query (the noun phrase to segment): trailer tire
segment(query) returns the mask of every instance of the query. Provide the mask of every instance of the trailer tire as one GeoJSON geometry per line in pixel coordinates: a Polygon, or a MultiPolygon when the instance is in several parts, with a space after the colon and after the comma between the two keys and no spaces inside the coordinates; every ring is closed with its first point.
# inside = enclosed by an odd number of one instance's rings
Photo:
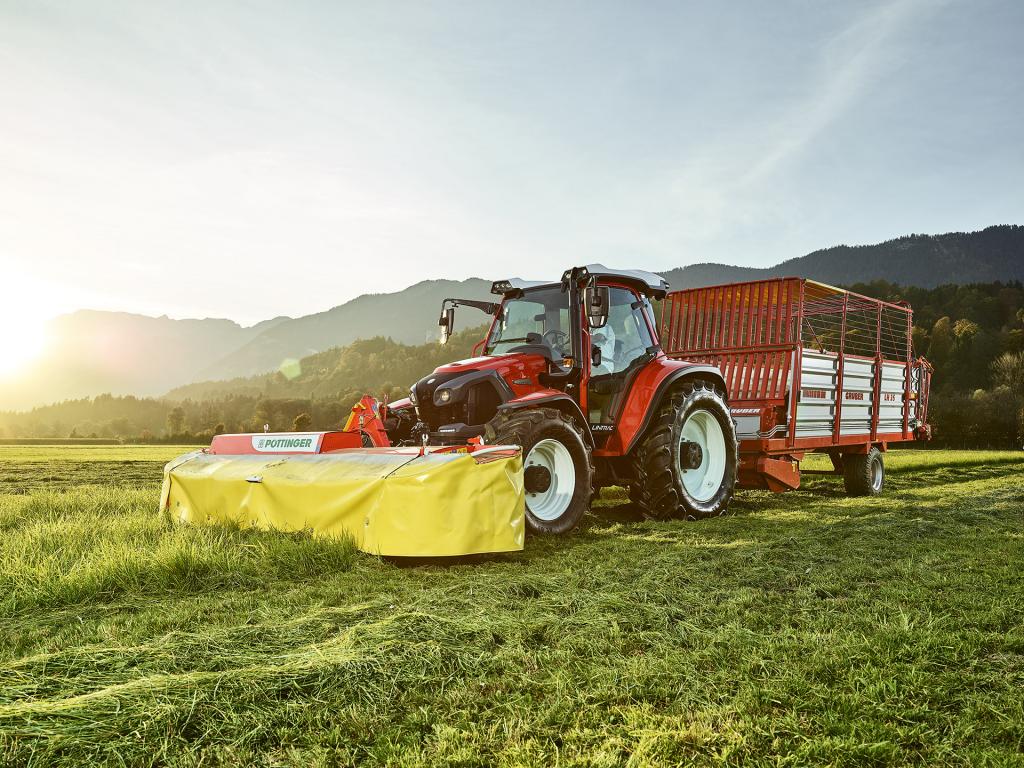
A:
{"type": "Polygon", "coordinates": [[[842,462],[845,488],[848,495],[853,496],[868,496],[881,494],[884,484],[885,471],[881,452],[874,446],[865,454],[843,454],[842,462]]]}
{"type": "Polygon", "coordinates": [[[576,528],[590,504],[593,487],[593,464],[591,450],[580,427],[566,414],[551,408],[530,408],[501,413],[488,423],[485,435],[489,444],[515,444],[522,448],[526,494],[526,522],[529,531],[536,534],[566,534],[576,528]]]}
{"type": "MultiPolygon", "coordinates": [[[[635,481],[630,488],[630,498],[646,517],[662,520],[677,517],[688,519],[701,519],[723,514],[731,501],[735,488],[739,463],[735,426],[722,391],[708,382],[695,380],[686,382],[663,402],[632,457],[635,481]],[[690,436],[703,430],[706,447],[717,444],[721,456],[715,457],[701,454],[697,465],[686,466],[683,444],[685,431],[690,436]],[[697,484],[684,476],[687,471],[695,471],[693,477],[697,484]]],[[[689,461],[698,461],[691,453],[689,461]]]]}

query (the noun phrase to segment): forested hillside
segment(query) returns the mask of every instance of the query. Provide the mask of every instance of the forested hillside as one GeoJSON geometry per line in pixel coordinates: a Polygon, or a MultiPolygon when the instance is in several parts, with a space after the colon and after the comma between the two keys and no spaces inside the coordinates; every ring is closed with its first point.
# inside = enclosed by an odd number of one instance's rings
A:
{"type": "Polygon", "coordinates": [[[184,387],[161,399],[108,395],[67,401],[21,413],[0,413],[0,437],[105,437],[173,440],[220,432],[261,431],[266,423],[274,430],[291,430],[297,416],[306,415],[312,428],[327,429],[341,427],[353,403],[366,393],[406,397],[410,383],[447,361],[470,357],[473,345],[482,338],[482,326],[456,333],[445,347],[435,342],[419,345],[406,345],[381,337],[365,340],[303,358],[295,369],[236,380],[202,383],[184,387]]]}
{"type": "Polygon", "coordinates": [[[976,232],[956,232],[937,235],[913,234],[876,244],[855,246],[840,245],[820,250],[762,269],[707,263],[696,264],[662,273],[675,289],[785,276],[805,277],[836,285],[849,285],[882,279],[893,283],[931,288],[946,284],[961,284],[1024,280],[1024,225],[999,225],[976,232]]]}
{"type": "MultiPolygon", "coordinates": [[[[221,381],[202,382],[178,388],[167,394],[166,399],[176,401],[205,401],[240,395],[274,398],[304,396],[316,399],[339,399],[349,402],[343,395],[355,392],[400,391],[404,397],[411,383],[440,365],[453,360],[469,357],[473,347],[486,332],[486,325],[480,325],[455,333],[445,346],[432,342],[416,345],[405,344],[380,336],[337,347],[303,358],[294,368],[272,373],[221,381]]],[[[467,318],[474,317],[470,308],[462,314],[467,318]]]]}
{"type": "MultiPolygon", "coordinates": [[[[0,413],[0,437],[66,437],[70,435],[174,440],[191,435],[228,431],[261,430],[265,423],[275,430],[291,429],[294,425],[323,429],[339,427],[352,405],[364,393],[404,396],[412,382],[447,361],[469,357],[484,328],[478,327],[458,332],[446,347],[433,342],[409,346],[381,336],[311,355],[285,371],[223,381],[204,382],[179,388],[160,399],[104,396],[66,402],[21,413],[0,413]]],[[[855,291],[891,301],[908,300],[915,309],[914,341],[917,354],[925,354],[935,366],[931,414],[937,442],[945,445],[1014,446],[1024,437],[1024,286],[1020,282],[941,286],[933,289],[906,287],[878,281],[850,286],[855,291]]]]}
{"type": "Polygon", "coordinates": [[[261,333],[239,349],[214,362],[203,371],[202,378],[245,376],[276,370],[285,359],[297,358],[358,340],[379,337],[388,337],[405,344],[421,344],[436,337],[438,316],[442,300],[449,297],[489,300],[491,282],[475,278],[460,281],[440,280],[425,281],[392,293],[364,295],[326,311],[289,320],[261,333]]]}

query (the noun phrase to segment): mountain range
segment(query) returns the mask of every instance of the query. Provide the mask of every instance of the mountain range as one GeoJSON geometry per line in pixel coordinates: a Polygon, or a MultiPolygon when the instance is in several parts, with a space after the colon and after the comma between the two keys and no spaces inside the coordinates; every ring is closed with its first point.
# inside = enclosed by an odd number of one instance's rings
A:
{"type": "Polygon", "coordinates": [[[834,285],[848,285],[883,280],[899,285],[933,288],[941,285],[1017,281],[1024,280],[1024,225],[1001,225],[970,233],[956,232],[937,235],[914,234],[872,245],[849,246],[839,245],[815,251],[768,268],[739,267],[712,263],[699,263],[661,273],[673,288],[686,288],[775,277],[794,276],[809,278],[834,285]]]}
{"type": "MultiPolygon", "coordinates": [[[[50,327],[51,342],[43,356],[17,376],[0,381],[0,411],[29,408],[43,403],[104,393],[158,395],[191,382],[246,376],[276,370],[286,361],[364,338],[384,336],[405,344],[419,344],[436,336],[436,321],[441,301],[447,297],[487,299],[491,280],[472,278],[462,281],[428,280],[394,293],[364,295],[323,312],[297,318],[277,317],[246,328],[226,319],[176,320],[115,312],[84,310],[55,318],[50,327]]],[[[660,272],[675,289],[746,280],[794,275],[840,285],[879,280],[928,288],[941,284],[1024,280],[1024,226],[1000,224],[977,232],[906,236],[874,245],[829,247],[764,269],[704,263],[660,272]]],[[[464,311],[459,321],[474,325],[476,321],[464,311]]]]}

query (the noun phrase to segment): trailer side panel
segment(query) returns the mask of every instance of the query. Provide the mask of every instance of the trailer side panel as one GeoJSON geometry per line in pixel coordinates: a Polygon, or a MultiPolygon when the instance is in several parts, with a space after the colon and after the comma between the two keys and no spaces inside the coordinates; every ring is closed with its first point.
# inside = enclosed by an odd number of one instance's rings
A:
{"type": "Polygon", "coordinates": [[[662,320],[661,343],[668,356],[718,365],[728,385],[729,401],[737,427],[743,468],[741,483],[780,490],[799,482],[799,473],[786,470],[808,451],[826,451],[836,455],[865,452],[873,445],[885,450],[888,443],[928,438],[927,406],[931,367],[924,359],[914,359],[911,340],[912,314],[909,306],[885,302],[812,281],[792,277],[672,292],[668,294],[662,320]]]}

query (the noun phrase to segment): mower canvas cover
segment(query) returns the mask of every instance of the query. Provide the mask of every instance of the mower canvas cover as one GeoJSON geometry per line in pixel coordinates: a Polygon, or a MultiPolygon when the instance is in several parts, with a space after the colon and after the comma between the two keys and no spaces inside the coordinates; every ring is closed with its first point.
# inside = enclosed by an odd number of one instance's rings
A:
{"type": "Polygon", "coordinates": [[[514,446],[350,448],[318,453],[322,445],[330,445],[332,433],[310,433],[304,436],[272,435],[236,436],[222,436],[221,446],[237,444],[242,436],[254,450],[228,453],[217,452],[217,439],[211,449],[186,454],[165,466],[160,508],[174,520],[198,524],[236,523],[242,526],[287,531],[312,530],[315,534],[352,537],[360,550],[383,556],[448,556],[519,551],[524,547],[525,505],[521,451],[514,446]]]}

